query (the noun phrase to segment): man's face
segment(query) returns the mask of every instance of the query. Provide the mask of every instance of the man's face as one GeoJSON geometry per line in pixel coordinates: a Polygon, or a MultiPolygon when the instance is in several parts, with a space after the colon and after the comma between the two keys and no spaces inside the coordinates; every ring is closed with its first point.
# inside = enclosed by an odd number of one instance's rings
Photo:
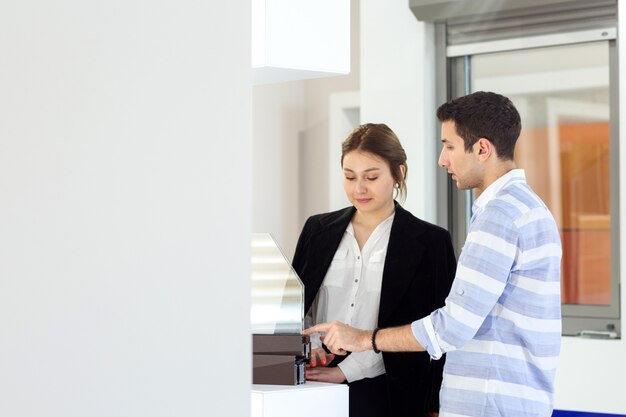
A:
{"type": "Polygon", "coordinates": [[[476,143],[471,152],[466,152],[463,138],[458,135],[454,121],[447,121],[442,123],[441,134],[441,139],[443,146],[438,163],[441,167],[445,168],[455,181],[459,189],[482,189],[484,174],[483,167],[478,158],[478,146],[476,143]]]}

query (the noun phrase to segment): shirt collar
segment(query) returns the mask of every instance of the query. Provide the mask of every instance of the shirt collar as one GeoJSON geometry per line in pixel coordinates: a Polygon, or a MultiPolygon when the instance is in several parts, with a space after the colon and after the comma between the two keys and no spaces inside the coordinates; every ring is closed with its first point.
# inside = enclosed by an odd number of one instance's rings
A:
{"type": "Polygon", "coordinates": [[[475,214],[483,209],[487,204],[490,201],[496,197],[497,193],[510,183],[517,182],[526,182],[525,172],[524,169],[513,169],[500,177],[486,188],[480,196],[473,202],[472,211],[475,214]]]}
{"type": "MultiPolygon", "coordinates": [[[[377,226],[372,233],[373,234],[378,230],[383,228],[386,225],[392,223],[395,216],[395,209],[390,216],[385,219],[380,223],[377,226]]],[[[346,232],[353,236],[354,236],[354,230],[352,224],[352,222],[350,222],[347,227],[346,232]]]]}

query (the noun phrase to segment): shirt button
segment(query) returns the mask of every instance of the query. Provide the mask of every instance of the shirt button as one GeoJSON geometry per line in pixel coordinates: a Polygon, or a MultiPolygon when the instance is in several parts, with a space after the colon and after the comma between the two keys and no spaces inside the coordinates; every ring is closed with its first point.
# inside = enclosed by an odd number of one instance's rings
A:
{"type": "Polygon", "coordinates": [[[352,302],[351,307],[354,307],[354,303],[353,304],[352,302]]]}
{"type": "Polygon", "coordinates": [[[360,280],[356,279],[355,278],[355,282],[358,282],[360,280]]]}
{"type": "Polygon", "coordinates": [[[456,290],[456,291],[458,295],[462,295],[464,294],[464,290],[461,288],[459,289],[456,290]]]}
{"type": "Polygon", "coordinates": [[[360,260],[360,256],[357,256],[357,260],[360,260]]]}

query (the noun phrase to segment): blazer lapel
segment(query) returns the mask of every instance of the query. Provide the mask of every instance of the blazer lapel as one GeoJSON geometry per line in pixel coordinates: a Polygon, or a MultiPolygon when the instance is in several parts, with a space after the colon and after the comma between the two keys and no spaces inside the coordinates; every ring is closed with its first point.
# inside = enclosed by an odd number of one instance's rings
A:
{"type": "Polygon", "coordinates": [[[399,303],[409,285],[416,275],[416,270],[424,254],[425,247],[409,224],[410,214],[397,204],[395,217],[392,225],[383,274],[379,311],[378,324],[383,325],[399,303]]]}
{"type": "Polygon", "coordinates": [[[345,231],[355,211],[355,207],[349,207],[342,211],[340,216],[323,221],[319,230],[310,237],[311,258],[316,260],[315,264],[307,271],[309,288],[305,288],[305,312],[307,312],[320,288],[345,231]]]}

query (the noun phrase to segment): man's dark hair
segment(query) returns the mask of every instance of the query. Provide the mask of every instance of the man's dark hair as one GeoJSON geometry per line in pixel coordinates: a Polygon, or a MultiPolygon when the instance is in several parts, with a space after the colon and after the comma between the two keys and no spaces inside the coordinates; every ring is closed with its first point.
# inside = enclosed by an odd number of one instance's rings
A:
{"type": "Polygon", "coordinates": [[[491,92],[480,91],[454,99],[440,106],[437,111],[437,116],[440,122],[454,121],[458,135],[463,138],[466,152],[470,152],[478,139],[483,138],[488,139],[494,146],[499,158],[505,160],[513,160],[515,145],[521,130],[521,121],[519,113],[511,101],[507,97],[491,92]]]}

